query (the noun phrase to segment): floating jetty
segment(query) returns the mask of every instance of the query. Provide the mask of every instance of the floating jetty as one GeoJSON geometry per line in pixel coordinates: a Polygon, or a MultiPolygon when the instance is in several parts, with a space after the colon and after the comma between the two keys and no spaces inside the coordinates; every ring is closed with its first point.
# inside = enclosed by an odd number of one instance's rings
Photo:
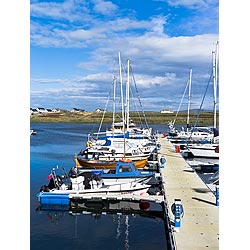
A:
{"type": "MultiPolygon", "coordinates": [[[[176,153],[175,148],[167,138],[160,135],[157,136],[161,147],[159,154],[159,158],[164,157],[166,161],[163,167],[160,169],[162,177],[166,203],[168,204],[168,211],[170,211],[172,206],[176,199],[181,202],[184,211],[184,215],[180,222],[179,227],[175,230],[174,235],[177,250],[191,250],[214,249],[219,249],[219,211],[218,200],[211,191],[184,159],[180,153],[176,153]]],[[[175,219],[174,214],[170,212],[169,216],[171,220],[171,224],[174,224],[175,219]]]]}
{"type": "MultiPolygon", "coordinates": [[[[180,152],[164,135],[158,133],[158,142],[161,146],[155,160],[148,163],[151,170],[157,170],[157,176],[162,184],[161,185],[162,190],[160,195],[151,195],[143,192],[139,195],[124,193],[88,194],[71,194],[66,196],[67,200],[59,199],[56,207],[67,209],[71,208],[71,212],[82,212],[99,211],[103,213],[113,212],[122,213],[137,213],[149,216],[161,217],[164,221],[167,250],[198,250],[209,249],[215,250],[219,249],[219,191],[215,194],[200,178],[192,167],[185,161],[180,152]]],[[[51,209],[51,204],[47,203],[43,205],[42,209],[51,209]]]]}

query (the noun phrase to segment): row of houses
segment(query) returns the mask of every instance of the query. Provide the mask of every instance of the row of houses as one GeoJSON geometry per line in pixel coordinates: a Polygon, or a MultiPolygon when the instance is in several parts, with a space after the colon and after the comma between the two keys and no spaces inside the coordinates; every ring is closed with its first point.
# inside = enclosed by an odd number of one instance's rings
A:
{"type": "MultiPolygon", "coordinates": [[[[39,108],[30,108],[30,115],[38,114],[55,113],[60,113],[61,111],[60,109],[56,108],[51,109],[38,107],[39,108]]],[[[69,112],[76,113],[86,112],[85,110],[76,108],[72,108],[69,112]]],[[[104,112],[104,110],[99,108],[94,111],[100,113],[103,112],[104,112]]]]}
{"type": "Polygon", "coordinates": [[[59,113],[60,111],[60,109],[55,109],[57,108],[49,109],[43,108],[37,107],[39,108],[30,108],[30,113],[31,115],[35,114],[52,113],[59,113]]]}

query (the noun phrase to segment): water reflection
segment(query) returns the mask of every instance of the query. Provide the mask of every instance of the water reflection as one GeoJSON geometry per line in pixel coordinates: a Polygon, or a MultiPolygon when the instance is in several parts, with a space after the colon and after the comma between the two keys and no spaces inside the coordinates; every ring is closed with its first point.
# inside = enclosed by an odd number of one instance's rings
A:
{"type": "MultiPolygon", "coordinates": [[[[152,202],[140,202],[118,201],[109,201],[105,200],[101,201],[90,200],[80,201],[81,202],[72,200],[69,205],[51,205],[53,204],[39,205],[35,211],[58,228],[64,224],[67,216],[73,218],[73,226],[71,222],[71,234],[73,246],[83,238],[83,225],[86,229],[87,221],[89,220],[93,220],[95,225],[100,228],[95,231],[95,238],[104,243],[104,245],[100,248],[100,244],[95,243],[96,246],[92,244],[92,248],[84,247],[81,249],[108,249],[124,249],[128,250],[135,249],[152,249],[153,246],[159,249],[166,249],[166,241],[164,231],[164,216],[161,204],[152,202]],[[144,238],[148,234],[152,235],[152,229],[162,238],[153,240],[145,244],[145,241],[141,242],[140,238],[144,238]],[[144,224],[143,228],[138,228],[138,220],[142,221],[143,218],[144,224]],[[98,222],[103,219],[108,221],[105,228],[101,228],[106,222],[98,222]],[[112,244],[108,246],[109,241],[112,240],[112,244]]],[[[88,241],[88,236],[85,229],[85,237],[88,241]]],[[[93,226],[88,230],[93,232],[93,226]]],[[[93,237],[89,237],[89,241],[93,240],[93,237]]]]}

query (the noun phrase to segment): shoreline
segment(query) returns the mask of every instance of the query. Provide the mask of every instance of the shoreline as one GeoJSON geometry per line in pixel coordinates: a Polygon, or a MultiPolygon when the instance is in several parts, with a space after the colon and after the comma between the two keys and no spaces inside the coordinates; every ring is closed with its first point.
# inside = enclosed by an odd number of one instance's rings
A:
{"type": "MultiPolygon", "coordinates": [[[[48,122],[55,123],[101,123],[101,121],[104,123],[112,123],[112,112],[106,112],[104,117],[104,113],[90,112],[84,112],[76,113],[68,112],[62,111],[64,112],[41,114],[30,115],[30,123],[38,123],[44,122],[44,123],[48,122]]],[[[141,114],[139,115],[135,112],[130,112],[130,118],[137,124],[145,124],[145,120],[149,124],[167,124],[172,121],[176,119],[175,124],[186,125],[187,116],[187,112],[180,112],[176,118],[176,113],[168,114],[164,114],[157,112],[145,112],[145,117],[141,114]]],[[[201,112],[198,121],[197,126],[207,125],[208,126],[213,125],[213,112],[201,112]]],[[[195,124],[197,117],[198,112],[190,112],[190,125],[195,124]]],[[[217,126],[219,119],[219,113],[217,113],[217,126]]]]}

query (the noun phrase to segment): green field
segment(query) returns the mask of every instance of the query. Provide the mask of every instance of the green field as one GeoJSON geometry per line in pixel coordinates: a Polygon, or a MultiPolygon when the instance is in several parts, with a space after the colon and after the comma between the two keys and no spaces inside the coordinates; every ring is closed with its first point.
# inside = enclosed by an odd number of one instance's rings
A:
{"type": "MultiPolygon", "coordinates": [[[[74,113],[67,111],[62,111],[59,113],[52,113],[31,115],[30,122],[63,122],[86,123],[100,123],[103,117],[103,113],[92,112],[88,112],[74,113]]],[[[130,116],[133,121],[138,124],[145,123],[145,118],[148,124],[166,124],[171,121],[173,121],[176,117],[176,124],[185,125],[187,118],[187,112],[179,112],[177,119],[175,113],[171,114],[163,114],[159,112],[145,112],[145,117],[141,113],[134,112],[130,112],[130,116]]],[[[201,112],[198,121],[197,125],[213,125],[213,112],[201,112]]],[[[112,123],[112,119],[113,115],[112,112],[106,112],[104,118],[103,123],[112,123]]],[[[190,112],[190,125],[194,124],[196,120],[198,112],[190,112]]],[[[121,114],[116,114],[116,121],[121,121],[121,114]]],[[[218,127],[219,116],[217,112],[217,125],[218,127]]]]}

